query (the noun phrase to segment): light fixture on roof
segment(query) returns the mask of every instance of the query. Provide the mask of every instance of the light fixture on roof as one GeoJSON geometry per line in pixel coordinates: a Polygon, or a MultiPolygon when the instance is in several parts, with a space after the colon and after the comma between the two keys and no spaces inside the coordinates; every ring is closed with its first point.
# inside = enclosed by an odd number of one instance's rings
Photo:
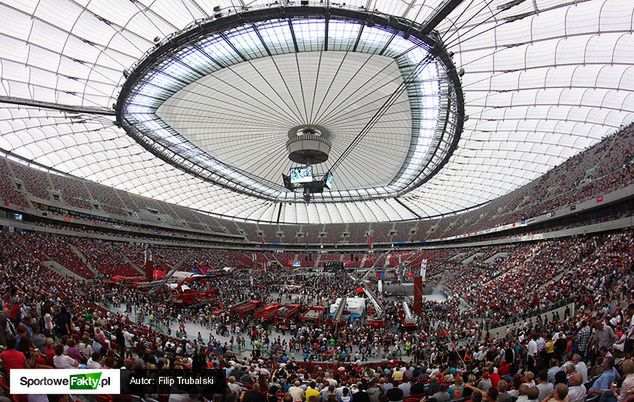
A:
{"type": "Polygon", "coordinates": [[[315,125],[301,126],[291,128],[288,132],[288,139],[286,143],[286,147],[289,154],[288,156],[291,161],[299,164],[322,163],[328,160],[331,144],[328,131],[323,127],[315,125]]]}
{"type": "Polygon", "coordinates": [[[288,152],[288,158],[293,162],[300,166],[290,168],[289,175],[282,174],[284,187],[292,191],[302,188],[304,201],[309,202],[311,198],[311,194],[318,193],[322,193],[325,187],[329,188],[332,183],[332,174],[328,174],[318,179],[313,171],[312,164],[324,163],[328,160],[331,144],[328,131],[323,127],[316,125],[303,125],[291,128],[288,132],[288,139],[286,143],[286,147],[288,152]],[[330,177],[330,183],[326,183],[330,177]]]}

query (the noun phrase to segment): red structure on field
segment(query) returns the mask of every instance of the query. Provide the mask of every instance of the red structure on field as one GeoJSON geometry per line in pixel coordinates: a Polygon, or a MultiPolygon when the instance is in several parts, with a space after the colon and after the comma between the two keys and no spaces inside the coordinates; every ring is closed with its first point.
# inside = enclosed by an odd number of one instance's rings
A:
{"type": "Polygon", "coordinates": [[[423,280],[421,276],[414,276],[414,298],[413,309],[415,314],[420,315],[422,314],[423,284],[423,280]]]}
{"type": "Polygon", "coordinates": [[[145,263],[145,272],[146,282],[150,282],[154,280],[153,276],[154,270],[154,265],[152,260],[147,260],[145,263]]]}

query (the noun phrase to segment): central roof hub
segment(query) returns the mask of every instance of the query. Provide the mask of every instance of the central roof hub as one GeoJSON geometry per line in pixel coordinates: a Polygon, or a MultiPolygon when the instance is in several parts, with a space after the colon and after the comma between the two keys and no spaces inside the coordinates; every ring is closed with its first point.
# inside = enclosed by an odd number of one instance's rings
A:
{"type": "Polygon", "coordinates": [[[300,164],[317,164],[327,162],[331,148],[331,144],[328,131],[322,127],[314,125],[308,126],[300,126],[291,128],[288,132],[288,139],[286,143],[286,148],[288,152],[288,158],[293,162],[300,164]]]}

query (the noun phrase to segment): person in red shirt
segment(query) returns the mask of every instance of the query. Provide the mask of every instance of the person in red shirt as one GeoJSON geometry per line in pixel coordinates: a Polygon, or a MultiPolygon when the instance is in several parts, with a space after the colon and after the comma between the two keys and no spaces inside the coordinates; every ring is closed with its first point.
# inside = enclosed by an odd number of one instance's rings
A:
{"type": "Polygon", "coordinates": [[[27,360],[24,353],[20,352],[15,349],[16,343],[16,338],[13,336],[9,336],[6,340],[6,349],[0,354],[0,358],[4,363],[5,370],[8,376],[10,374],[10,370],[15,369],[22,369],[27,368],[27,360]]]}
{"type": "Polygon", "coordinates": [[[509,363],[505,360],[503,360],[501,365],[498,368],[498,372],[497,374],[502,378],[503,378],[509,375],[510,373],[511,368],[509,363]]]}
{"type": "Polygon", "coordinates": [[[53,339],[51,338],[46,338],[45,343],[45,348],[46,364],[52,367],[53,367],[54,363],[55,351],[55,343],[53,339]]]}
{"type": "Polygon", "coordinates": [[[2,303],[6,305],[7,313],[7,317],[17,326],[21,306],[21,302],[18,293],[18,289],[13,285],[6,294],[2,297],[2,303]]]}
{"type": "Polygon", "coordinates": [[[496,371],[492,365],[489,368],[489,370],[492,387],[493,388],[497,389],[498,384],[501,379],[500,375],[498,374],[497,369],[496,371]]]}

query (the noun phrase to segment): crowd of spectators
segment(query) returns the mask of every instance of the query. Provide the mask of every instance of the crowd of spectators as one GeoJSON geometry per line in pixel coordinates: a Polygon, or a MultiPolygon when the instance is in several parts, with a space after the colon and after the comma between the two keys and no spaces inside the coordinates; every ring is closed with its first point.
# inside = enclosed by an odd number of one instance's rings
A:
{"type": "MultiPolygon", "coordinates": [[[[128,367],[224,367],[228,376],[226,400],[265,398],[298,402],[367,400],[380,401],[444,401],[465,399],[476,401],[550,400],[577,402],[596,395],[604,401],[627,401],[632,391],[632,342],[634,335],[633,275],[634,241],[631,230],[614,233],[542,242],[512,247],[505,258],[488,265],[477,259],[467,266],[450,261],[448,252],[430,258],[430,272],[452,295],[444,302],[425,301],[415,329],[407,330],[401,324],[400,303],[381,295],[373,278],[365,282],[343,272],[319,273],[269,267],[235,270],[191,287],[215,287],[219,293],[214,305],[183,306],[172,303],[165,288],[151,294],[100,280],[78,281],[60,275],[43,265],[46,238],[32,232],[0,233],[0,286],[4,305],[0,317],[0,354],[5,375],[17,367],[128,367]],[[363,319],[339,323],[302,321],[298,316],[277,324],[231,314],[231,306],[254,299],[268,303],[292,303],[328,306],[335,298],[357,296],[360,283],[373,289],[384,312],[384,328],[369,326],[363,319]],[[573,300],[576,309],[550,321],[528,320],[499,338],[488,336],[487,327],[543,309],[558,300],[573,300]],[[185,332],[185,323],[195,323],[209,329],[209,337],[185,332]],[[125,313],[116,311],[116,306],[125,306],[125,313]]],[[[95,262],[101,245],[81,248],[95,262]]],[[[482,256],[494,256],[498,250],[482,250],[482,256]]]]}

